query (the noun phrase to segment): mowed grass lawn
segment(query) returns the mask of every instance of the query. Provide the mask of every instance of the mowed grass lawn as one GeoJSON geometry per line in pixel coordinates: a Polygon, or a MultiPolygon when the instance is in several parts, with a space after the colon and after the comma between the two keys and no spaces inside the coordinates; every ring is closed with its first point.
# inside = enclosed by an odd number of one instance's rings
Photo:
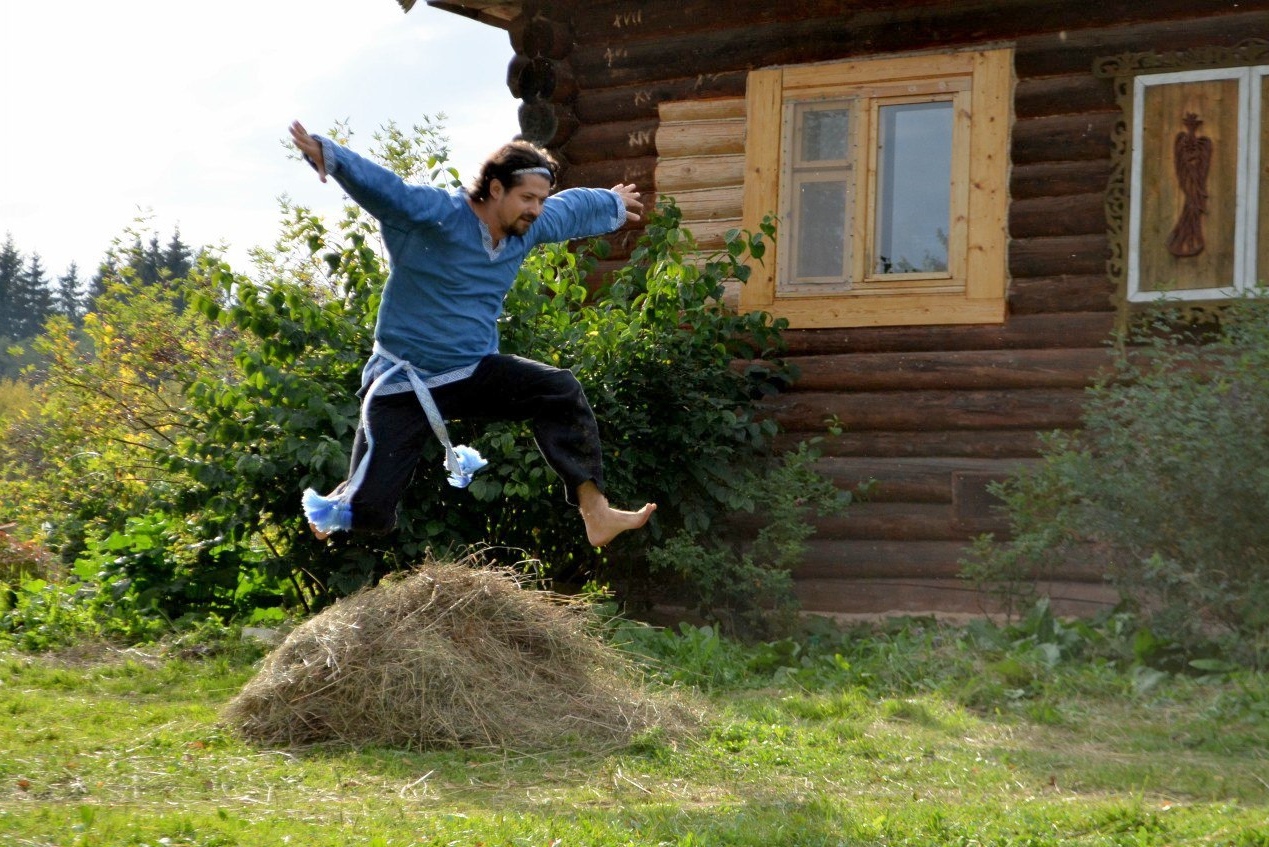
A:
{"type": "Polygon", "coordinates": [[[1054,653],[1027,648],[980,650],[954,633],[919,626],[902,637],[852,642],[830,655],[791,657],[789,646],[748,650],[696,632],[688,670],[663,663],[652,666],[652,684],[675,684],[704,711],[705,721],[697,735],[675,738],[653,732],[618,750],[418,752],[327,747],[295,751],[261,749],[242,743],[217,722],[219,710],[251,676],[254,658],[239,649],[208,658],[182,658],[174,651],[97,649],[71,654],[0,653],[0,845],[531,845],[535,847],[650,845],[1221,845],[1269,847],[1269,684],[1263,675],[1241,673],[1213,679],[1128,669],[1099,661],[1054,661],[1054,653]]]}

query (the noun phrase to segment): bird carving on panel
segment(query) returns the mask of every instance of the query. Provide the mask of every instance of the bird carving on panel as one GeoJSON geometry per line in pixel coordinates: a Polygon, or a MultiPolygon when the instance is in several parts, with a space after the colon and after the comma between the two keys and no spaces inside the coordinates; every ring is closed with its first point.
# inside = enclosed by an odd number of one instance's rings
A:
{"type": "Polygon", "coordinates": [[[1169,253],[1178,258],[1198,256],[1205,248],[1202,217],[1207,213],[1208,194],[1207,185],[1213,150],[1212,138],[1197,135],[1198,127],[1204,122],[1194,113],[1186,113],[1183,119],[1184,131],[1178,133],[1174,141],[1174,165],[1179,186],[1184,198],[1181,213],[1166,242],[1169,253]]]}

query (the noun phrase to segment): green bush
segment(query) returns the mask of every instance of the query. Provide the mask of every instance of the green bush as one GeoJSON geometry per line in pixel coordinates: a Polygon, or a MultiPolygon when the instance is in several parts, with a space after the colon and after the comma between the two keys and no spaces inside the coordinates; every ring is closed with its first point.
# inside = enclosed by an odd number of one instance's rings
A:
{"type": "MultiPolygon", "coordinates": [[[[546,563],[548,577],[613,584],[625,594],[676,573],[689,601],[722,623],[753,622],[790,606],[788,566],[810,530],[804,519],[810,508],[833,508],[839,499],[803,452],[782,460],[769,455],[774,422],[760,418],[757,403],[791,378],[778,359],[783,323],[761,313],[738,315],[721,307],[724,280],[746,278],[774,230],[768,221],[758,233],[729,232],[715,255],[702,255],[670,202],[653,211],[628,263],[601,282],[591,273],[607,245],[542,247],[528,258],[507,299],[501,349],[575,370],[601,424],[608,494],[617,505],[659,504],[652,525],[599,553],[586,543],[582,522],[522,424],[495,425],[472,431],[456,420],[452,436],[479,448],[491,465],[464,491],[446,485],[439,446],[429,440],[394,533],[379,538],[342,534],[318,543],[299,509],[302,489],[329,490],[345,476],[359,405],[356,395],[387,270],[374,220],[352,204],[332,227],[305,209],[285,203],[282,233],[272,249],[255,251],[256,274],[248,276],[207,255],[183,278],[143,284],[125,271],[80,328],[54,321],[39,344],[48,358],[33,414],[10,425],[1,444],[9,489],[0,494],[0,517],[18,519],[29,536],[40,532],[65,561],[94,572],[90,585],[123,587],[136,605],[171,620],[192,613],[236,619],[256,605],[319,606],[433,553],[489,543],[546,563]],[[714,543],[737,512],[761,512],[770,522],[746,548],[714,543]],[[673,543],[649,574],[648,549],[669,540],[673,543]]],[[[430,123],[407,134],[390,126],[379,139],[381,161],[411,180],[453,185],[440,130],[430,123]]]]}
{"type": "MultiPolygon", "coordinates": [[[[181,501],[207,537],[260,551],[259,565],[274,578],[290,580],[320,604],[434,552],[488,543],[516,549],[548,564],[549,576],[573,580],[598,579],[623,589],[648,580],[645,551],[665,538],[700,537],[733,512],[756,508],[755,475],[768,465],[773,423],[759,418],[757,402],[790,378],[777,359],[783,325],[764,314],[737,315],[721,307],[724,280],[747,278],[749,258],[760,259],[773,229],[768,221],[760,233],[729,232],[716,255],[702,255],[670,202],[653,211],[628,263],[603,282],[590,276],[603,243],[576,252],[562,245],[544,246],[528,258],[509,294],[500,331],[503,350],[573,369],[585,387],[601,427],[608,494],[619,505],[657,501],[659,509],[648,532],[628,535],[601,555],[586,543],[580,519],[539,454],[526,424],[499,424],[472,431],[461,421],[452,422],[453,438],[476,446],[491,465],[464,491],[445,485],[439,445],[428,441],[393,535],[380,538],[340,535],[320,544],[307,532],[296,493],[307,486],[327,491],[343,478],[358,410],[355,394],[386,272],[372,220],[352,205],[333,230],[302,208],[287,208],[287,226],[273,253],[260,255],[264,278],[251,280],[219,265],[210,271],[220,294],[194,293],[189,302],[230,329],[235,339],[235,374],[212,373],[193,382],[187,394],[192,413],[172,465],[194,481],[181,501]],[[736,367],[760,359],[763,366],[736,367]]],[[[418,127],[413,142],[397,132],[380,159],[410,179],[449,179],[437,137],[418,127]]],[[[747,580],[732,587],[735,592],[763,592],[767,586],[747,580]]],[[[686,579],[689,590],[704,583],[686,579]]]]}
{"type": "Polygon", "coordinates": [[[355,394],[386,269],[370,245],[369,221],[354,209],[332,234],[315,217],[294,209],[290,239],[311,252],[304,266],[323,268],[324,285],[287,276],[256,284],[221,267],[214,272],[223,294],[192,298],[197,307],[241,333],[235,360],[243,377],[228,381],[215,374],[195,382],[187,395],[196,413],[179,445],[179,469],[196,481],[184,499],[206,526],[203,535],[246,544],[262,536],[274,540],[262,564],[277,577],[294,574],[316,597],[339,596],[433,550],[488,543],[515,548],[551,565],[551,577],[615,579],[627,584],[641,572],[645,545],[683,529],[698,535],[734,509],[754,508],[753,471],[767,461],[774,425],[759,419],[756,402],[788,378],[778,362],[738,369],[734,362],[768,356],[778,348],[780,326],[764,314],[734,315],[719,306],[724,279],[748,275],[745,259],[762,252],[764,234],[729,233],[725,251],[698,264],[691,236],[679,228],[679,212],[671,203],[654,212],[631,261],[594,295],[586,282],[594,258],[554,244],[532,253],[508,295],[501,349],[573,369],[584,384],[601,426],[608,493],[615,503],[659,502],[651,531],[622,541],[617,553],[601,557],[586,543],[579,516],[565,502],[561,484],[546,467],[525,424],[497,424],[469,432],[461,420],[453,423],[454,438],[475,445],[491,464],[465,491],[445,485],[439,445],[429,442],[403,505],[398,530],[385,538],[338,535],[329,544],[317,544],[306,530],[296,492],[307,486],[328,491],[347,473],[347,453],[358,411],[355,394]]]}
{"type": "Polygon", "coordinates": [[[1210,325],[1184,324],[1177,314],[1162,314],[1141,329],[1118,351],[1113,372],[1089,391],[1081,431],[1048,437],[1041,466],[998,487],[1013,521],[1013,540],[1001,545],[981,541],[973,564],[976,577],[1018,583],[1084,542],[1093,542],[1110,578],[1147,614],[1155,634],[1192,652],[1214,642],[1240,660],[1263,664],[1269,657],[1269,525],[1264,512],[1269,493],[1269,302],[1249,299],[1226,305],[1210,325]]]}

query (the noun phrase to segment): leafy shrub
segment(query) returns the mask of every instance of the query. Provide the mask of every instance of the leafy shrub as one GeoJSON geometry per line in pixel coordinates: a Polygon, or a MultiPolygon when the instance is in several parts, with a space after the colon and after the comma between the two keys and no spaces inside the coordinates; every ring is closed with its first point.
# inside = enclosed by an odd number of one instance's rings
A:
{"type": "MultiPolygon", "coordinates": [[[[600,421],[608,493],[615,503],[659,502],[654,527],[601,558],[586,543],[579,516],[564,501],[562,486],[543,463],[525,424],[491,425],[469,433],[461,420],[453,423],[453,438],[478,447],[491,465],[463,492],[445,485],[439,445],[428,441],[393,535],[380,538],[340,535],[319,545],[306,530],[296,493],[307,486],[329,491],[347,473],[347,452],[358,412],[355,394],[386,269],[375,248],[374,222],[353,206],[334,232],[305,210],[290,208],[288,228],[270,265],[275,276],[256,283],[221,266],[213,272],[222,293],[192,298],[199,309],[240,333],[235,359],[241,378],[206,377],[195,382],[188,395],[196,415],[179,446],[181,469],[195,480],[186,501],[206,527],[202,534],[242,545],[263,537],[271,542],[261,564],[275,577],[292,577],[319,599],[344,594],[425,553],[493,541],[550,564],[554,578],[597,574],[629,583],[641,574],[644,545],[684,528],[698,533],[729,511],[754,504],[746,470],[765,460],[774,425],[758,418],[756,401],[788,377],[778,364],[738,370],[734,362],[768,356],[778,348],[781,325],[764,314],[734,315],[719,306],[724,279],[747,277],[746,258],[760,256],[770,233],[729,233],[724,251],[701,259],[673,204],[655,211],[629,263],[600,287],[587,280],[594,256],[554,244],[531,254],[509,294],[501,332],[503,350],[575,369],[600,421]]],[[[384,161],[410,176],[442,154],[399,161],[390,153],[384,161]]]]}
{"type": "Polygon", "coordinates": [[[728,633],[758,639],[790,630],[798,603],[793,591],[792,568],[799,563],[806,550],[806,541],[815,530],[808,521],[809,512],[836,513],[849,502],[851,494],[837,490],[831,482],[813,469],[816,453],[804,443],[799,450],[761,467],[742,471],[738,487],[752,499],[741,505],[741,515],[760,511],[756,532],[746,535],[735,515],[724,524],[696,532],[684,527],[664,544],[650,551],[647,559],[653,573],[669,577],[679,598],[688,598],[703,617],[728,633]]]}
{"type": "Polygon", "coordinates": [[[52,555],[39,545],[31,542],[24,542],[9,534],[12,525],[0,527],[0,583],[14,583],[33,578],[43,578],[52,575],[55,569],[52,555]]]}
{"type": "MultiPolygon", "coordinates": [[[[616,504],[659,503],[653,524],[599,554],[586,543],[582,525],[522,424],[495,425],[470,434],[455,421],[454,440],[475,444],[492,465],[463,492],[445,485],[439,445],[428,441],[394,533],[379,538],[338,534],[325,544],[312,538],[300,510],[300,490],[328,490],[344,477],[359,405],[356,395],[387,270],[374,220],[352,204],[332,227],[305,209],[284,202],[282,233],[273,249],[255,251],[256,273],[250,277],[207,255],[182,278],[143,283],[120,256],[115,284],[78,329],[55,320],[38,344],[48,361],[34,412],[9,426],[0,447],[8,487],[0,496],[0,514],[43,536],[67,564],[78,561],[93,585],[123,588],[138,607],[172,619],[191,612],[231,617],[282,601],[314,608],[433,553],[494,541],[550,564],[548,576],[609,581],[627,590],[650,579],[645,554],[656,543],[706,544],[695,568],[661,558],[657,580],[673,570],[720,621],[754,618],[763,607],[787,607],[788,563],[805,536],[804,511],[833,502],[831,487],[814,488],[807,456],[772,462],[769,451],[775,423],[760,418],[757,403],[790,377],[777,358],[783,324],[762,313],[736,315],[720,306],[724,279],[748,277],[747,260],[760,259],[773,229],[728,233],[722,250],[703,256],[669,202],[654,212],[628,263],[601,282],[591,275],[604,244],[576,251],[555,244],[531,254],[509,294],[501,328],[504,350],[575,369],[601,423],[608,494],[616,504]],[[728,515],[761,507],[772,521],[749,549],[726,549],[699,540],[723,533],[728,515]]],[[[440,129],[430,123],[409,133],[390,127],[379,138],[383,162],[411,180],[454,185],[440,129]]]]}
{"type": "Polygon", "coordinates": [[[1249,300],[1228,304],[1212,326],[1178,332],[1179,318],[1172,314],[1159,315],[1118,352],[1113,373],[1090,390],[1080,432],[1049,436],[1041,466],[997,487],[1010,510],[1014,538],[1005,544],[980,543],[975,561],[980,578],[1025,579],[1033,567],[1043,568],[1077,542],[1094,542],[1116,584],[1149,615],[1151,629],[1162,639],[1195,651],[1213,637],[1239,660],[1262,663],[1269,657],[1269,523],[1263,516],[1269,496],[1269,302],[1249,300]]]}

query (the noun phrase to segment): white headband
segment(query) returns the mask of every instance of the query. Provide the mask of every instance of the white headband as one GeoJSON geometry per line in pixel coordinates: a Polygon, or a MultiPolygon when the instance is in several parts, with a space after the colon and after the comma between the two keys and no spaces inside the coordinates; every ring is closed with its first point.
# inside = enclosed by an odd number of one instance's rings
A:
{"type": "Polygon", "coordinates": [[[550,181],[554,182],[554,175],[548,167],[528,167],[519,169],[512,171],[512,176],[516,176],[528,174],[538,174],[547,177],[550,181]]]}

